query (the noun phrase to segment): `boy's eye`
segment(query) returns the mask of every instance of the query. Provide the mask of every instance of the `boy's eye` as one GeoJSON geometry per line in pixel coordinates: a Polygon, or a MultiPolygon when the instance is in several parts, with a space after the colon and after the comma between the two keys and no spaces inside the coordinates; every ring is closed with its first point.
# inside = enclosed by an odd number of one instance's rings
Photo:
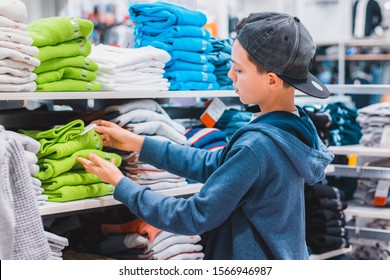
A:
{"type": "Polygon", "coordinates": [[[241,70],[237,69],[235,69],[236,74],[237,73],[241,73],[241,70]]]}

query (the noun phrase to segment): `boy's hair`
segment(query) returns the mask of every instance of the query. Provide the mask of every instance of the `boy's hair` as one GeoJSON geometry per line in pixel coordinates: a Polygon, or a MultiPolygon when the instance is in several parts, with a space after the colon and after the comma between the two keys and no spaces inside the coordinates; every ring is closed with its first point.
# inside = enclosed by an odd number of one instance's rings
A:
{"type": "Polygon", "coordinates": [[[283,84],[288,84],[301,91],[314,97],[321,98],[326,98],[330,95],[329,91],[319,79],[309,72],[315,57],[316,46],[309,32],[301,22],[299,18],[282,13],[265,12],[263,13],[251,13],[248,17],[241,20],[236,26],[237,36],[236,38],[247,52],[249,60],[254,63],[260,73],[273,72],[286,83],[283,84]]]}
{"type": "MultiPolygon", "coordinates": [[[[258,73],[263,74],[271,72],[273,72],[267,69],[258,61],[251,55],[248,53],[247,52],[248,59],[255,65],[258,72],[258,73]]],[[[247,17],[241,19],[235,26],[234,28],[236,33],[238,34],[238,33],[245,24],[247,20],[247,17]]],[[[291,87],[291,86],[282,79],[284,88],[288,88],[291,87]]],[[[279,75],[278,77],[280,78],[279,75]]]]}

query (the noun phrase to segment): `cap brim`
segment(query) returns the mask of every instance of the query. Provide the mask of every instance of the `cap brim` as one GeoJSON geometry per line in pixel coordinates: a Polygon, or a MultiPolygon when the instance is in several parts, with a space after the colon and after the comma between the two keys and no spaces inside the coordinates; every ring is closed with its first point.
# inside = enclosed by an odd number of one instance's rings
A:
{"type": "Polygon", "coordinates": [[[317,98],[324,99],[328,98],[330,96],[330,92],[327,88],[320,80],[310,73],[309,72],[307,79],[303,80],[290,79],[290,78],[285,77],[281,76],[280,78],[282,79],[292,86],[301,91],[309,95],[317,98]]]}

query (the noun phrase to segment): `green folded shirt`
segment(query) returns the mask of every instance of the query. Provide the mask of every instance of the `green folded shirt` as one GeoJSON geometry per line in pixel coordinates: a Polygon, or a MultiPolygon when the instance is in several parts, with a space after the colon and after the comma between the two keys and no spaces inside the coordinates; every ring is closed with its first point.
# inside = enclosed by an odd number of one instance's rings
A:
{"type": "Polygon", "coordinates": [[[91,130],[86,133],[82,135],[77,136],[70,140],[65,142],[54,143],[53,145],[47,145],[43,148],[41,148],[37,154],[37,157],[40,158],[59,159],[70,155],[78,151],[86,149],[91,149],[102,150],[103,146],[103,142],[100,134],[93,130],[91,130]]]}
{"type": "Polygon", "coordinates": [[[51,17],[49,18],[44,18],[34,21],[28,25],[29,36],[34,40],[33,45],[38,47],[51,45],[55,45],[59,43],[82,37],[83,38],[88,38],[91,34],[93,30],[94,26],[93,22],[89,20],[85,19],[68,17],[51,17]]]}
{"type": "Polygon", "coordinates": [[[76,91],[78,92],[97,91],[101,90],[101,84],[97,82],[93,81],[89,82],[85,81],[69,79],[65,79],[63,80],[62,80],[50,83],[46,83],[37,85],[36,92],[55,92],[76,91]]]}
{"type": "Polygon", "coordinates": [[[86,81],[91,81],[95,80],[97,76],[96,72],[90,71],[82,68],[76,67],[64,67],[57,70],[45,72],[37,75],[36,81],[35,79],[36,84],[42,84],[49,83],[62,80],[63,79],[70,79],[86,81]]]}
{"type": "Polygon", "coordinates": [[[96,183],[101,183],[101,182],[100,178],[93,174],[86,171],[81,170],[79,171],[74,171],[66,172],[55,177],[47,179],[42,181],[42,188],[47,191],[52,191],[64,186],[86,185],[96,183]]]}
{"type": "Polygon", "coordinates": [[[109,153],[97,150],[91,149],[87,149],[76,152],[69,156],[64,158],[58,159],[50,159],[42,158],[38,160],[38,164],[41,170],[33,176],[42,181],[59,175],[68,171],[80,170],[84,169],[82,164],[76,161],[76,157],[81,157],[88,158],[89,154],[93,153],[97,155],[106,160],[111,161],[112,158],[115,158],[115,164],[117,167],[121,164],[122,158],[118,155],[114,153],[109,153]]]}
{"type": "Polygon", "coordinates": [[[64,202],[84,199],[87,198],[91,198],[103,196],[112,194],[115,186],[105,183],[94,183],[96,184],[84,185],[68,186],[64,186],[52,191],[46,191],[42,192],[48,196],[48,201],[57,202],[64,202]]]}
{"type": "Polygon", "coordinates": [[[91,43],[87,39],[83,38],[77,38],[72,40],[68,41],[52,46],[47,46],[39,47],[39,53],[34,57],[41,61],[41,63],[48,60],[61,57],[72,57],[81,55],[86,57],[90,54],[91,50],[91,43]]]}
{"type": "Polygon", "coordinates": [[[84,122],[79,119],[73,121],[59,127],[43,131],[37,130],[19,130],[19,132],[32,138],[36,140],[41,143],[40,151],[45,151],[51,146],[56,143],[63,143],[67,142],[76,137],[81,135],[84,130],[84,122]]]}
{"type": "Polygon", "coordinates": [[[92,71],[97,71],[99,67],[98,66],[94,61],[86,57],[79,55],[80,56],[55,58],[42,62],[39,66],[35,68],[33,72],[37,74],[43,73],[45,72],[57,70],[64,67],[77,67],[92,71]]]}

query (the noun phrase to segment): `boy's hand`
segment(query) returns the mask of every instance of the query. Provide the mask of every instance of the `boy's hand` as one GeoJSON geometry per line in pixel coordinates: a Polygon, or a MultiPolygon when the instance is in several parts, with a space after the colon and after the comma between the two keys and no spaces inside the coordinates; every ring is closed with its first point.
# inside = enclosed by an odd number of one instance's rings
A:
{"type": "Polygon", "coordinates": [[[113,158],[111,162],[107,161],[92,153],[89,156],[89,160],[78,156],[76,160],[82,164],[87,172],[94,174],[102,180],[102,181],[116,186],[118,183],[124,176],[120,170],[115,166],[115,159],[113,158]]]}
{"type": "Polygon", "coordinates": [[[95,131],[101,134],[104,146],[113,148],[125,151],[131,151],[140,152],[143,142],[144,138],[141,136],[131,132],[127,130],[112,122],[107,121],[103,120],[98,120],[91,123],[96,124],[95,131]]]}

